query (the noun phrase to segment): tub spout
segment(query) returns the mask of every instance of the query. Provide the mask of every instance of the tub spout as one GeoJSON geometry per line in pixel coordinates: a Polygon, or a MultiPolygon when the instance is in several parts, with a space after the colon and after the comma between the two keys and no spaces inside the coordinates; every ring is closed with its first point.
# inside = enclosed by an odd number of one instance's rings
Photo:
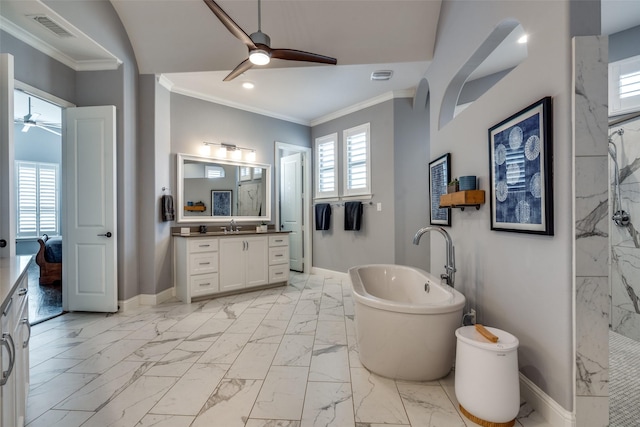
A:
{"type": "Polygon", "coordinates": [[[414,236],[413,240],[413,244],[418,245],[423,234],[433,231],[437,231],[444,237],[446,246],[446,258],[445,273],[440,276],[447,284],[453,287],[455,282],[455,274],[456,270],[455,265],[455,249],[450,236],[444,228],[440,227],[428,226],[418,230],[414,236]]]}

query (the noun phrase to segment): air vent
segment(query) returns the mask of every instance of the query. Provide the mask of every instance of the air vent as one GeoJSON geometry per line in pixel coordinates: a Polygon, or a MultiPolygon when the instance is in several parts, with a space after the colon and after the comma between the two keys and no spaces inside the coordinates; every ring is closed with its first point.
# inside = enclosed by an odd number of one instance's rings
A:
{"type": "Polygon", "coordinates": [[[30,17],[36,22],[55,34],[59,37],[64,38],[74,37],[74,35],[69,32],[62,27],[57,23],[50,18],[44,15],[35,15],[30,17]]]}
{"type": "Polygon", "coordinates": [[[378,70],[371,73],[371,80],[374,81],[382,81],[389,80],[392,76],[394,71],[390,70],[378,70]]]}

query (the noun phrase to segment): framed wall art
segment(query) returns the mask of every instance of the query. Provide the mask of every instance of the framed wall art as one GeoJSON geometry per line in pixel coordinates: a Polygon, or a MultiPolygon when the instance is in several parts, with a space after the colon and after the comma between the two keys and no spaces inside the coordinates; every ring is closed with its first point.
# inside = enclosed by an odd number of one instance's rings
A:
{"type": "Polygon", "coordinates": [[[435,225],[442,225],[451,226],[451,208],[440,208],[440,196],[447,193],[447,185],[451,179],[451,155],[448,153],[429,163],[429,188],[430,210],[430,224],[435,225]]]}
{"type": "Polygon", "coordinates": [[[211,190],[211,196],[212,216],[232,216],[232,190],[211,190]]]}
{"type": "Polygon", "coordinates": [[[490,189],[491,219],[491,230],[550,235],[554,234],[553,208],[552,127],[552,97],[545,97],[489,129],[490,189]]]}

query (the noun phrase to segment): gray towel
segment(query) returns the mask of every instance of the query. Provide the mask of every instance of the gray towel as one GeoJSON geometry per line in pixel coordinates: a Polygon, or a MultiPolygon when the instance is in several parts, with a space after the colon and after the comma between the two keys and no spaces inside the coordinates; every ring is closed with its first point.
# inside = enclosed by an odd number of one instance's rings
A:
{"type": "Polygon", "coordinates": [[[315,218],[316,230],[330,230],[330,225],[331,209],[330,204],[327,203],[315,204],[315,218]]]}
{"type": "Polygon", "coordinates": [[[361,202],[346,202],[345,206],[344,229],[350,231],[352,230],[359,231],[361,227],[361,222],[363,210],[363,206],[361,202]]]}
{"type": "Polygon", "coordinates": [[[174,207],[173,196],[169,195],[163,195],[161,199],[162,220],[166,222],[167,221],[171,221],[175,220],[175,212],[174,207]]]}

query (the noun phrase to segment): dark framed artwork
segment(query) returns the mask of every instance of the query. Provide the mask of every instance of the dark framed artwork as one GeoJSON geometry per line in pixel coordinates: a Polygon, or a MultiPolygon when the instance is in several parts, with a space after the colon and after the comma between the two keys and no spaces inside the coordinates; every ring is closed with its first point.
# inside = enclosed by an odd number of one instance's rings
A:
{"type": "Polygon", "coordinates": [[[447,185],[451,179],[451,155],[448,153],[429,163],[429,187],[430,209],[430,224],[435,225],[442,225],[451,226],[451,208],[440,208],[440,196],[447,193],[447,185]]]}
{"type": "Polygon", "coordinates": [[[491,219],[491,230],[550,235],[554,234],[553,208],[552,125],[552,97],[545,97],[489,129],[490,189],[491,219]]]}
{"type": "Polygon", "coordinates": [[[232,216],[232,211],[231,209],[232,205],[232,190],[211,190],[211,194],[212,216],[232,216]]]}

